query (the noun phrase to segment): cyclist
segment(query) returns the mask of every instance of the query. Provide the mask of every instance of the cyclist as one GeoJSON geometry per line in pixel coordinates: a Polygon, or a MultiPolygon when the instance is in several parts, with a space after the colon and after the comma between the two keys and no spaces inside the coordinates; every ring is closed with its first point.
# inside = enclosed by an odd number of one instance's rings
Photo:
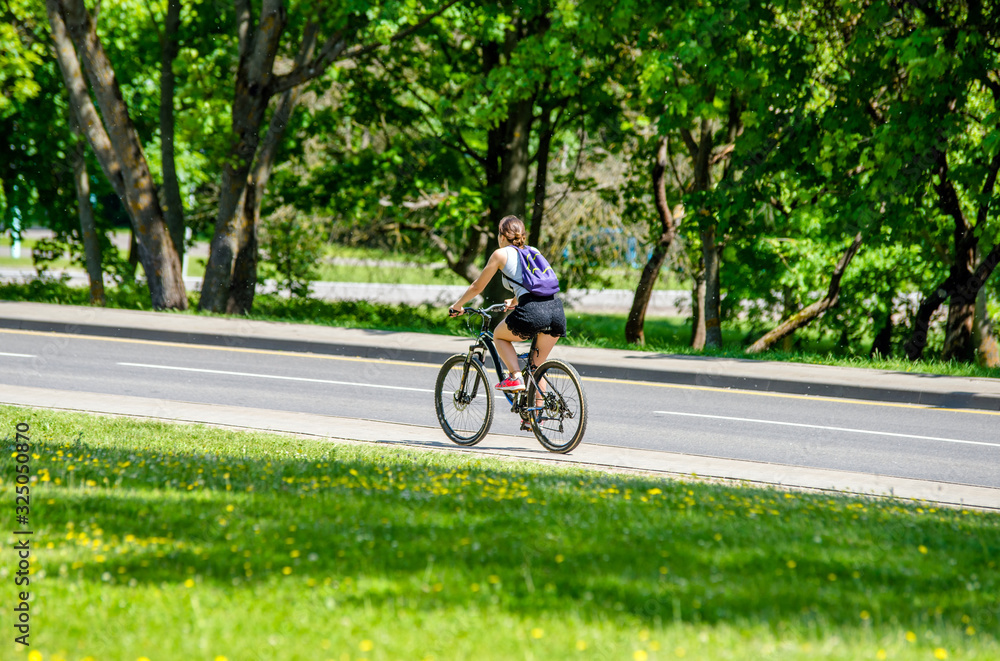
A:
{"type": "Polygon", "coordinates": [[[500,270],[504,287],[513,293],[513,298],[506,300],[508,314],[494,330],[493,335],[498,352],[507,369],[507,376],[496,385],[496,389],[511,392],[524,390],[525,386],[512,342],[535,340],[535,354],[532,358],[532,365],[542,365],[559,339],[566,336],[566,322],[562,301],[554,295],[540,296],[530,293],[519,283],[523,281],[517,248],[525,246],[526,239],[524,223],[514,215],[503,217],[499,224],[498,249],[493,253],[479,276],[456,302],[449,307],[449,314],[454,317],[461,316],[463,306],[482,292],[495,274],[500,270]]]}

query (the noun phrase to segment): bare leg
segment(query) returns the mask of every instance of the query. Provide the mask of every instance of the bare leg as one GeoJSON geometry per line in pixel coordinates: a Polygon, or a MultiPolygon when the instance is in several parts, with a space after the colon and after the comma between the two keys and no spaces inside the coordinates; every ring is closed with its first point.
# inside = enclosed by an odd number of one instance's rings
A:
{"type": "Polygon", "coordinates": [[[508,371],[512,374],[520,371],[517,357],[517,353],[512,342],[524,340],[514,335],[508,328],[505,321],[501,321],[495,329],[493,335],[497,350],[508,371]]]}
{"type": "Polygon", "coordinates": [[[542,364],[547,358],[551,351],[559,340],[559,337],[540,333],[535,336],[535,354],[532,358],[532,364],[537,366],[542,364]]]}
{"type": "MultiPolygon", "coordinates": [[[[531,358],[531,362],[535,367],[539,366],[545,361],[557,342],[559,338],[555,336],[540,333],[535,336],[534,345],[534,354],[531,358]]],[[[541,406],[544,402],[545,383],[539,382],[535,400],[535,406],[541,406]]]]}

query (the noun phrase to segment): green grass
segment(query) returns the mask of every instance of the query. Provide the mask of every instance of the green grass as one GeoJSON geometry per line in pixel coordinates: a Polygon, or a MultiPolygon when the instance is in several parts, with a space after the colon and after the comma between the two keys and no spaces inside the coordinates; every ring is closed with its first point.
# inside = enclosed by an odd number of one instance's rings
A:
{"type": "MultiPolygon", "coordinates": [[[[903,503],[644,477],[360,444],[344,444],[184,425],[0,407],[0,426],[7,438],[0,462],[0,495],[13,508],[13,430],[19,421],[31,426],[32,644],[33,659],[384,659],[781,659],[997,659],[1000,655],[997,595],[1000,590],[1000,514],[903,503]]],[[[12,551],[6,550],[0,567],[8,608],[14,598],[12,551]]],[[[29,659],[8,631],[0,645],[5,659],[29,659]]]]}
{"type": "MultiPolygon", "coordinates": [[[[32,256],[32,252],[37,240],[28,238],[21,241],[21,256],[17,258],[6,256],[0,256],[0,267],[11,268],[34,268],[32,256]]],[[[50,263],[50,268],[60,269],[71,268],[79,268],[71,263],[70,259],[62,258],[50,263]]],[[[8,239],[5,243],[12,246],[12,242],[8,239]]]]}
{"type": "MultiPolygon", "coordinates": [[[[1000,379],[1000,368],[987,368],[972,364],[929,358],[912,362],[901,358],[871,359],[861,356],[844,355],[827,339],[803,334],[803,348],[797,351],[776,350],[751,356],[743,352],[747,331],[727,325],[723,330],[724,348],[716,350],[695,351],[688,346],[690,327],[684,319],[673,317],[647,317],[645,329],[647,343],[643,346],[630,345],[624,341],[623,332],[626,314],[590,314],[567,310],[569,334],[564,343],[574,346],[637,350],[671,354],[709,356],[868,368],[918,373],[1000,379]]],[[[257,295],[250,318],[257,320],[454,335],[471,335],[466,321],[448,319],[445,309],[422,306],[375,304],[363,301],[326,301],[314,299],[290,299],[269,295],[257,295]]],[[[85,288],[74,288],[50,279],[26,283],[0,284],[0,300],[29,301],[81,305],[88,305],[89,293],[85,288]]],[[[128,309],[151,309],[147,290],[124,287],[106,290],[109,307],[128,309]]],[[[184,314],[197,314],[197,293],[189,292],[190,309],[184,314]]]]}

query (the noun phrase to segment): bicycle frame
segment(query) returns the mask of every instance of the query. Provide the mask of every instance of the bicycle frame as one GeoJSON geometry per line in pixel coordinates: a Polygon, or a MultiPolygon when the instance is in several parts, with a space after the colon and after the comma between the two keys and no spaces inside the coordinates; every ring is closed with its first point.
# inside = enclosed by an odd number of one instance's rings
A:
{"type": "MultiPolygon", "coordinates": [[[[503,369],[505,365],[499,355],[492,332],[488,328],[490,318],[485,312],[504,309],[506,305],[498,304],[486,309],[482,312],[471,308],[465,308],[466,313],[477,313],[483,317],[481,328],[474,344],[470,346],[467,361],[474,355],[485,365],[484,351],[488,351],[494,365],[498,380],[504,379],[503,369]]],[[[535,341],[532,339],[528,362],[523,372],[527,380],[533,383],[537,391],[541,391],[539,384],[535,381],[530,357],[535,348],[535,341]]],[[[526,411],[537,410],[537,408],[520,408],[516,399],[516,393],[502,391],[508,402],[513,407],[512,411],[526,411]]]]}

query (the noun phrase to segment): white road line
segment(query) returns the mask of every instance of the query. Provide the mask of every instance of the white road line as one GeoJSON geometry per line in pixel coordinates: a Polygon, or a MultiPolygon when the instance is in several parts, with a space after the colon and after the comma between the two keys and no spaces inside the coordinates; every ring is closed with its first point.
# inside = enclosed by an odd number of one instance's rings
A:
{"type": "Polygon", "coordinates": [[[14,353],[0,352],[0,356],[11,357],[34,358],[36,355],[26,354],[14,353]]]}
{"type": "Polygon", "coordinates": [[[251,373],[185,367],[119,362],[118,365],[155,369],[194,372],[199,373],[269,379],[340,385],[419,392],[432,393],[434,390],[417,388],[373,384],[320,379],[251,373]]]}
{"type": "Polygon", "coordinates": [[[816,425],[767,420],[734,417],[667,411],[654,411],[655,414],[695,417],[765,424],[799,427],[824,430],[893,437],[946,442],[960,444],[965,444],[995,447],[1000,447],[1000,443],[982,442],[907,434],[858,429],[816,425]]]}

